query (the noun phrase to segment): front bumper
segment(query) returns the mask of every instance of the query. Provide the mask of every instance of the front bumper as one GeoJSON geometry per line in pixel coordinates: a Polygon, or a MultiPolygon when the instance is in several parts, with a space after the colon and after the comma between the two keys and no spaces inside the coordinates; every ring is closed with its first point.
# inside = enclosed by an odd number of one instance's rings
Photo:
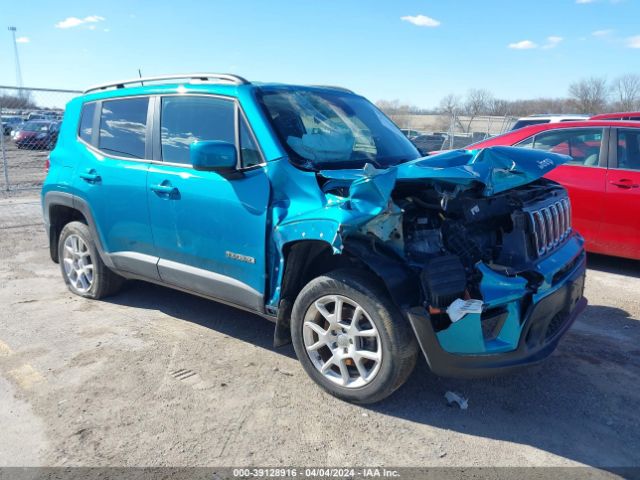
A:
{"type": "Polygon", "coordinates": [[[586,266],[585,253],[581,253],[570,272],[553,288],[545,295],[534,296],[534,300],[528,307],[520,300],[510,302],[512,308],[517,302],[520,307],[511,309],[514,316],[519,309],[519,337],[514,349],[493,353],[456,353],[446,350],[434,329],[428,312],[422,307],[412,308],[405,313],[411,324],[421,348],[432,371],[438,375],[450,377],[478,377],[506,373],[515,369],[542,361],[554,351],[560,339],[568,330],[576,318],[587,307],[587,301],[583,296],[586,266]]]}

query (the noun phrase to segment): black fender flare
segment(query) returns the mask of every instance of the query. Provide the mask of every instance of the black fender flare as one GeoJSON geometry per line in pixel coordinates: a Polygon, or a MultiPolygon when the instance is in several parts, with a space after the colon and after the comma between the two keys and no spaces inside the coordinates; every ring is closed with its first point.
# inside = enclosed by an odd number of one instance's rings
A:
{"type": "Polygon", "coordinates": [[[53,239],[55,235],[55,231],[56,225],[52,223],[50,216],[51,207],[61,205],[76,210],[84,217],[86,221],[101,259],[107,267],[114,269],[115,267],[110,257],[105,251],[89,204],[83,199],[75,195],[65,192],[52,191],[45,194],[43,202],[43,213],[46,230],[49,237],[50,251],[53,259],[54,255],[53,249],[57,249],[57,245],[54,245],[53,239]]]}

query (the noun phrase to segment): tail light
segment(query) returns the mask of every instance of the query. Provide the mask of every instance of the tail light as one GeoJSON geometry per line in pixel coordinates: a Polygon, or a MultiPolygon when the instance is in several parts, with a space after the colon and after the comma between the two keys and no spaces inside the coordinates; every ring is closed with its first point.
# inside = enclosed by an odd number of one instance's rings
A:
{"type": "Polygon", "coordinates": [[[47,156],[45,162],[45,173],[49,174],[48,173],[50,168],[50,156],[47,156]]]}

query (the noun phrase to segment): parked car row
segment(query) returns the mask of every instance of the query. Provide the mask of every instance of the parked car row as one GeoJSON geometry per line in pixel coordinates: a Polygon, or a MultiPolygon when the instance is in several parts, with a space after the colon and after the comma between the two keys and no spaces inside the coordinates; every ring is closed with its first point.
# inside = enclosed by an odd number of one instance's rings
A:
{"type": "Polygon", "coordinates": [[[55,146],[58,136],[60,125],[60,121],[44,120],[31,120],[25,121],[20,117],[2,117],[2,122],[3,134],[11,137],[18,149],[41,149],[52,150],[55,146]]]}

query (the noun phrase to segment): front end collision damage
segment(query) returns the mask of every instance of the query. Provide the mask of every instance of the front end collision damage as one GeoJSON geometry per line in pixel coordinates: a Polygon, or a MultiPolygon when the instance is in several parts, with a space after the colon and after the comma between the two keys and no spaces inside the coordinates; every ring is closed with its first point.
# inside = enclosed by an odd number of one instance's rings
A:
{"type": "Polygon", "coordinates": [[[288,318],[295,295],[286,288],[294,283],[291,271],[301,269],[320,248],[325,256],[322,262],[331,262],[330,257],[351,257],[380,277],[397,306],[407,315],[432,369],[444,375],[466,375],[471,371],[479,373],[483,364],[493,371],[500,367],[536,361],[551,353],[561,335],[584,306],[581,287],[584,276],[584,256],[581,237],[572,231],[546,258],[536,258],[527,243],[522,205],[556,200],[565,190],[539,177],[570,158],[545,152],[504,147],[494,147],[477,151],[457,151],[413,161],[386,169],[377,169],[367,164],[364,169],[312,172],[302,172],[285,161],[271,162],[270,173],[275,192],[287,192],[288,198],[272,198],[273,235],[269,255],[275,275],[268,279],[271,295],[266,309],[277,313],[276,344],[287,341],[288,318]],[[436,292],[430,293],[421,274],[429,260],[444,255],[459,258],[467,277],[458,289],[460,298],[479,298],[484,302],[483,314],[468,314],[454,324],[447,318],[442,304],[438,304],[436,292]],[[543,302],[555,305],[550,319],[538,320],[543,302]],[[544,330],[533,344],[525,339],[533,328],[544,330]],[[296,249],[298,265],[288,265],[287,258],[296,249]],[[459,370],[449,356],[467,358],[459,370]],[[277,188],[277,182],[287,182],[286,188],[277,188]]]}

